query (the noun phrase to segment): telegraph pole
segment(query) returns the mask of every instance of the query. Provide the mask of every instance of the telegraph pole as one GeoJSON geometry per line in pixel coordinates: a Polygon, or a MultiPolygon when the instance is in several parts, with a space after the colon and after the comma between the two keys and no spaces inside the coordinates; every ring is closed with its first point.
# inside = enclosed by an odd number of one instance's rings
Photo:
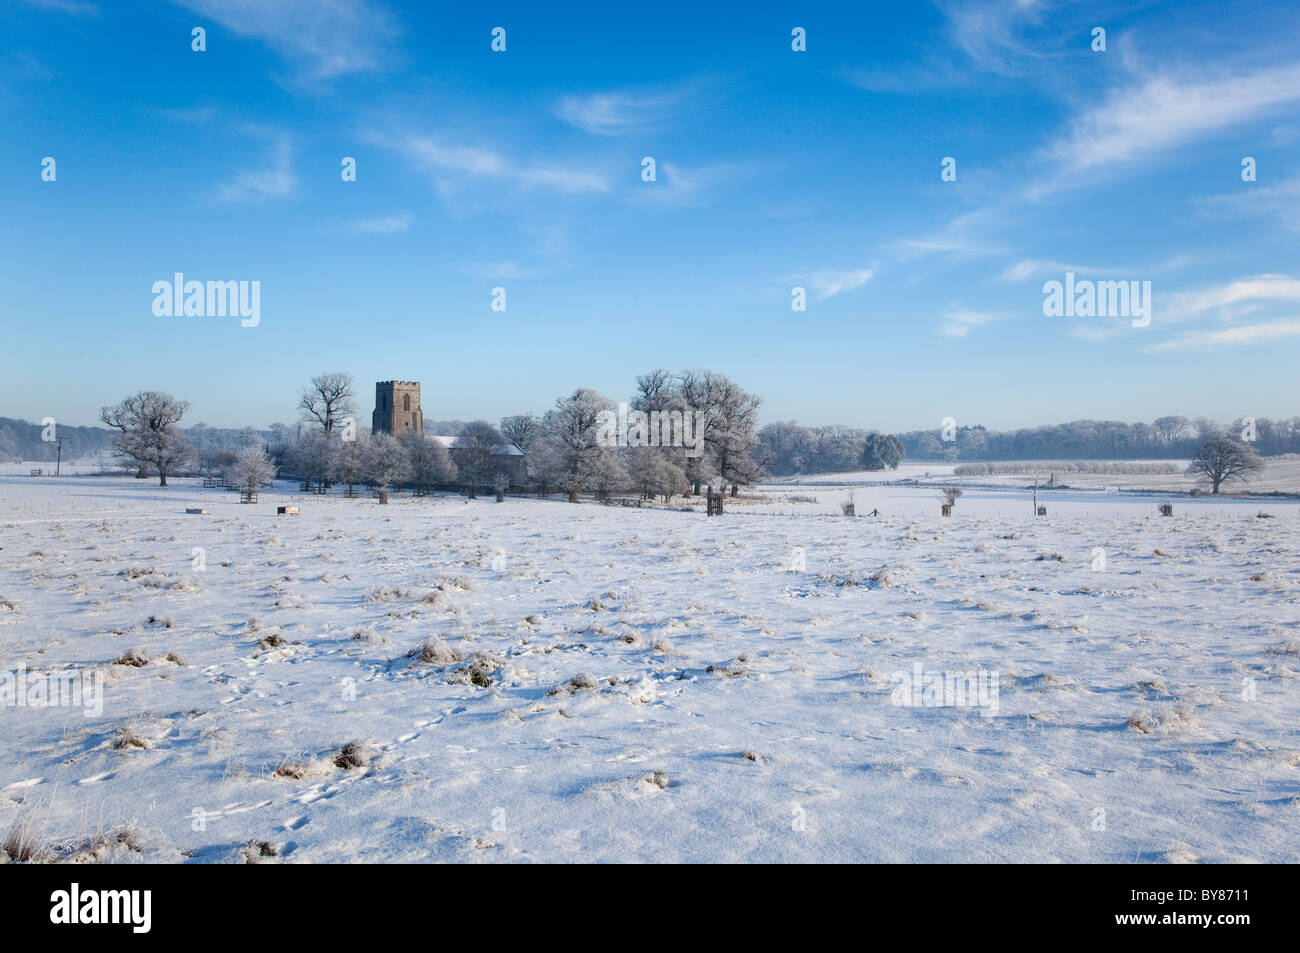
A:
{"type": "Polygon", "coordinates": [[[62,443],[64,438],[60,436],[57,441],[57,451],[58,453],[56,463],[56,476],[60,476],[61,466],[61,457],[62,443]]]}

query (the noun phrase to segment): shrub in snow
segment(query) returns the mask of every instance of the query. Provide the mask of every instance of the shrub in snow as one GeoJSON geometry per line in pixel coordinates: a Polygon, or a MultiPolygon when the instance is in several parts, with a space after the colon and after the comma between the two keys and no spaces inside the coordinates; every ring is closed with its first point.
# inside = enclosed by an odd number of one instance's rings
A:
{"type": "Polygon", "coordinates": [[[114,660],[113,664],[123,665],[135,667],[143,667],[149,663],[149,658],[143,650],[132,648],[114,660]]]}

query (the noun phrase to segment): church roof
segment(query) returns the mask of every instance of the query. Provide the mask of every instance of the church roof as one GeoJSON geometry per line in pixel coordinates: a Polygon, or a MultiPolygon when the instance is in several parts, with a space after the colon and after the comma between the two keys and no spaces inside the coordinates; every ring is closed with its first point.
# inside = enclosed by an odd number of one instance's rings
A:
{"type": "MultiPolygon", "coordinates": [[[[438,443],[445,448],[449,449],[461,446],[459,437],[440,435],[426,435],[426,440],[438,443]]],[[[498,451],[498,455],[507,456],[521,456],[525,455],[523,450],[513,444],[506,444],[498,451]]]]}

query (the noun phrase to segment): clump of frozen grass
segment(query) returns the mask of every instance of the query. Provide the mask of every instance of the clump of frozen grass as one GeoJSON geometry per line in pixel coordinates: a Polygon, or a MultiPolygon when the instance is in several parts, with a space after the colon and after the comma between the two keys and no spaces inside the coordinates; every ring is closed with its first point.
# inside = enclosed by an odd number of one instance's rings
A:
{"type": "Polygon", "coordinates": [[[284,645],[289,644],[287,640],[281,636],[278,632],[273,632],[259,640],[258,645],[259,649],[263,650],[267,650],[280,647],[284,645]]]}
{"type": "Polygon", "coordinates": [[[561,685],[548,691],[547,695],[571,695],[583,691],[593,691],[599,689],[599,682],[592,675],[585,673],[579,673],[561,685]]]}
{"type": "Polygon", "coordinates": [[[0,609],[7,611],[20,611],[20,606],[15,602],[6,598],[0,597],[0,609]]]}
{"type": "Polygon", "coordinates": [[[642,782],[658,789],[666,789],[669,785],[669,779],[665,772],[657,770],[642,776],[642,782]]]}
{"type": "Polygon", "coordinates": [[[388,641],[383,635],[375,631],[373,628],[366,627],[355,630],[351,638],[355,640],[371,643],[382,643],[388,641]]]}
{"type": "Polygon", "coordinates": [[[273,771],[273,776],[295,780],[301,780],[311,776],[316,776],[328,773],[327,763],[316,759],[285,757],[273,771]]]}
{"type": "Polygon", "coordinates": [[[422,644],[409,652],[407,657],[414,657],[418,662],[440,666],[450,665],[462,660],[462,654],[448,645],[436,636],[430,636],[422,644]]]}
{"type": "Polygon", "coordinates": [[[115,749],[122,750],[135,748],[146,749],[151,747],[147,740],[140,735],[134,728],[127,726],[119,728],[112,745],[115,749]]]}
{"type": "Polygon", "coordinates": [[[1052,553],[1048,554],[1040,554],[1036,557],[1036,561],[1049,561],[1054,560],[1060,562],[1064,561],[1063,555],[1059,553],[1052,553]]]}
{"type": "Polygon", "coordinates": [[[159,570],[153,567],[144,568],[134,567],[130,567],[120,571],[118,575],[129,580],[134,580],[159,574],[159,570]]]}
{"type": "Polygon", "coordinates": [[[264,859],[278,857],[280,852],[279,848],[271,842],[263,840],[251,840],[240,850],[246,864],[255,864],[264,859]]]}
{"type": "Polygon", "coordinates": [[[132,648],[121,655],[113,661],[113,664],[135,667],[142,667],[148,665],[150,660],[148,656],[142,649],[132,648]]]}
{"type": "Polygon", "coordinates": [[[145,624],[154,625],[160,625],[167,629],[174,629],[174,620],[169,617],[162,617],[151,615],[145,624]]]}
{"type": "Polygon", "coordinates": [[[867,577],[869,582],[880,588],[892,588],[897,585],[896,579],[892,574],[887,566],[881,566],[867,577]]]}
{"type": "Polygon", "coordinates": [[[1135,711],[1128,719],[1126,726],[1147,735],[1158,731],[1169,733],[1195,726],[1195,719],[1187,709],[1180,708],[1175,710],[1155,713],[1145,710],[1135,711]]]}
{"type": "Polygon", "coordinates": [[[710,664],[705,668],[706,673],[718,675],[722,677],[734,677],[748,675],[748,668],[742,663],[745,661],[744,657],[739,657],[732,662],[726,663],[710,664]]]}
{"type": "Polygon", "coordinates": [[[373,759],[376,750],[374,745],[353,740],[342,747],[333,759],[334,766],[346,770],[368,767],[373,759]]]}
{"type": "Polygon", "coordinates": [[[654,652],[667,655],[672,654],[674,650],[672,645],[668,639],[660,636],[654,638],[651,648],[654,652]]]}
{"type": "Polygon", "coordinates": [[[501,667],[503,663],[502,659],[494,653],[487,651],[481,651],[475,653],[466,664],[451,671],[448,676],[448,681],[453,684],[470,684],[477,687],[486,688],[492,686],[494,679],[494,675],[501,667]]]}
{"type": "Polygon", "coordinates": [[[436,604],[441,598],[438,592],[432,591],[415,590],[392,586],[385,586],[372,590],[364,597],[363,602],[368,605],[395,602],[419,602],[427,604],[436,604]]]}
{"type": "Polygon", "coordinates": [[[1273,654],[1282,654],[1287,655],[1300,656],[1300,638],[1291,638],[1277,646],[1271,647],[1268,651],[1273,654]]]}
{"type": "Polygon", "coordinates": [[[187,664],[183,657],[174,652],[168,652],[165,657],[166,661],[176,665],[184,667],[187,664]]]}
{"type": "Polygon", "coordinates": [[[36,863],[48,861],[51,855],[41,844],[36,821],[33,813],[23,812],[13,821],[0,844],[0,852],[9,862],[36,863]]]}
{"type": "Polygon", "coordinates": [[[102,863],[120,847],[132,853],[144,853],[143,836],[133,822],[112,830],[101,830],[75,844],[56,845],[55,849],[60,855],[60,860],[70,863],[102,863]]]}

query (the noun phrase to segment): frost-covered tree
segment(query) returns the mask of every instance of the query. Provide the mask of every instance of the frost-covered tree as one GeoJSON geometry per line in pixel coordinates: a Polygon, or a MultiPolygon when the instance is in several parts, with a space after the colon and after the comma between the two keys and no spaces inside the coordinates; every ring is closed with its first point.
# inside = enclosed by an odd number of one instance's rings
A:
{"type": "Polygon", "coordinates": [[[897,469],[905,455],[903,445],[896,436],[873,433],[867,435],[862,453],[862,465],[868,470],[897,469]]]}
{"type": "Polygon", "coordinates": [[[1211,434],[1201,442],[1191,462],[1190,470],[1201,474],[1212,483],[1212,494],[1219,494],[1221,485],[1229,479],[1248,479],[1262,467],[1262,461],[1252,446],[1245,442],[1223,434],[1211,434]]]}
{"type": "Polygon", "coordinates": [[[101,407],[100,420],[117,431],[112,440],[114,452],[137,462],[142,477],[150,466],[158,471],[161,486],[167,486],[167,474],[183,467],[193,458],[191,443],[178,425],[190,405],[163,392],[143,391],[125,398],[118,405],[101,407]]]}
{"type": "Polygon", "coordinates": [[[392,435],[382,431],[373,433],[368,443],[368,450],[366,464],[366,476],[381,489],[380,502],[387,502],[386,493],[387,488],[409,479],[411,471],[409,458],[405,447],[392,435]]]}
{"type": "Polygon", "coordinates": [[[658,494],[666,504],[673,496],[689,493],[690,483],[684,471],[660,448],[640,447],[630,450],[626,466],[630,476],[630,481],[648,499],[652,499],[658,494]]]}
{"type": "Polygon", "coordinates": [[[226,471],[227,480],[248,491],[255,491],[263,484],[273,480],[276,474],[276,466],[260,445],[249,445],[237,453],[226,471]]]}
{"type": "Polygon", "coordinates": [[[333,470],[336,450],[343,442],[329,437],[322,431],[310,431],[302,436],[289,453],[290,467],[307,483],[315,482],[321,486],[325,486],[333,470]]]}
{"type": "Polygon", "coordinates": [[[349,497],[353,494],[355,485],[365,480],[369,458],[370,432],[366,430],[358,430],[352,439],[328,440],[316,435],[326,446],[328,453],[329,477],[335,482],[347,484],[349,497]]]}
{"type": "Polygon", "coordinates": [[[731,485],[734,496],[739,485],[752,484],[762,473],[764,461],[755,457],[754,452],[759,446],[756,429],[761,399],[748,393],[724,375],[708,371],[687,371],[679,378],[679,389],[688,410],[704,412],[704,444],[714,471],[724,483],[731,485]]]}
{"type": "Polygon", "coordinates": [[[542,418],[545,442],[539,463],[547,481],[568,490],[570,502],[577,503],[580,490],[594,486],[609,476],[609,458],[614,455],[614,448],[603,446],[597,440],[601,414],[614,408],[614,402],[588,388],[579,388],[567,397],[557,399],[555,407],[542,418]]]}
{"type": "Polygon", "coordinates": [[[400,439],[407,453],[412,481],[422,489],[433,485],[453,483],[457,477],[457,467],[444,447],[435,441],[426,438],[424,434],[408,430],[400,439]]]}
{"type": "Polygon", "coordinates": [[[541,421],[531,414],[525,414],[506,417],[501,420],[500,432],[506,443],[513,444],[526,453],[531,449],[541,435],[541,421]]]}

